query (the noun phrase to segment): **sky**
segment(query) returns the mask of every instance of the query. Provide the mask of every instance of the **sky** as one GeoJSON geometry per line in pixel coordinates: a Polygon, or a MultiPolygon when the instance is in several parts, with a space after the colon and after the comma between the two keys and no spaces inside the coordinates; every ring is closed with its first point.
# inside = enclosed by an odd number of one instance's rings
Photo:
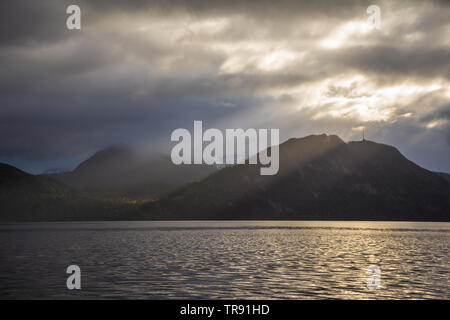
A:
{"type": "Polygon", "coordinates": [[[173,145],[169,137],[176,128],[193,129],[193,120],[203,120],[203,128],[279,128],[281,141],[291,138],[323,133],[339,135],[344,141],[360,140],[363,128],[367,139],[395,146],[409,159],[430,170],[450,172],[450,3],[445,1],[338,1],[282,1],[186,0],[182,1],[52,0],[2,0],[0,7],[0,160],[32,173],[70,169],[98,150],[113,145],[133,145],[153,152],[168,151],[173,145]],[[77,4],[81,10],[81,30],[67,30],[67,6],[77,4]],[[369,4],[380,7],[379,29],[370,21],[369,4]]]}

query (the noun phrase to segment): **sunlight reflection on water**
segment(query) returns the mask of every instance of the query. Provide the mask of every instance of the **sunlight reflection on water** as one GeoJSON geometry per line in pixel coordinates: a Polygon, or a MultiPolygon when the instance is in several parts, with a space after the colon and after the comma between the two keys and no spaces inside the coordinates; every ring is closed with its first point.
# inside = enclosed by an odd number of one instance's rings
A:
{"type": "Polygon", "coordinates": [[[377,298],[450,299],[448,280],[450,275],[449,258],[450,223],[370,222],[268,221],[186,221],[182,222],[113,222],[13,224],[0,226],[0,281],[2,298],[136,298],[159,299],[163,298],[230,299],[294,299],[337,298],[370,299],[377,298]],[[67,291],[65,270],[70,263],[80,265],[82,272],[82,291],[67,291]],[[367,275],[366,270],[370,264],[381,267],[381,289],[369,290],[366,286],[367,275]]]}

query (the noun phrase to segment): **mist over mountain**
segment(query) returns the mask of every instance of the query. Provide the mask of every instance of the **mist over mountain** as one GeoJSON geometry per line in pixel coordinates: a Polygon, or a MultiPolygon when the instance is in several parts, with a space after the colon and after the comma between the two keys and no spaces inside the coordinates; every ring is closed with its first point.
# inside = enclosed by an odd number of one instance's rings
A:
{"type": "Polygon", "coordinates": [[[127,149],[114,147],[102,150],[81,164],[72,172],[54,175],[34,176],[8,165],[0,165],[0,221],[60,221],[83,220],[188,220],[192,219],[233,220],[247,219],[302,220],[399,220],[422,221],[450,221],[450,184],[442,176],[420,167],[406,158],[394,147],[369,141],[358,141],[346,143],[337,136],[324,134],[290,139],[280,145],[280,169],[278,174],[273,176],[260,176],[260,165],[240,164],[217,170],[212,166],[196,165],[174,166],[168,157],[146,157],[127,149]]]}
{"type": "Polygon", "coordinates": [[[96,196],[109,198],[122,197],[141,200],[159,197],[185,183],[200,180],[216,170],[215,166],[203,165],[174,165],[169,156],[161,155],[149,155],[130,148],[113,146],[100,151],[79,165],[71,172],[52,174],[48,176],[74,188],[96,196]]]}
{"type": "Polygon", "coordinates": [[[104,220],[139,219],[137,207],[132,204],[122,202],[101,200],[79,192],[61,183],[45,177],[32,175],[24,172],[12,166],[4,164],[0,164],[0,221],[60,221],[83,220],[104,220]]]}
{"type": "Polygon", "coordinates": [[[221,170],[201,181],[184,187],[171,194],[160,202],[149,204],[150,210],[157,205],[161,210],[160,217],[179,219],[240,219],[347,220],[423,220],[450,221],[450,184],[434,173],[422,168],[405,158],[396,148],[369,141],[362,141],[345,143],[338,136],[316,135],[298,139],[291,139],[280,145],[280,172],[274,176],[260,176],[259,171],[260,165],[238,165],[221,170]]]}

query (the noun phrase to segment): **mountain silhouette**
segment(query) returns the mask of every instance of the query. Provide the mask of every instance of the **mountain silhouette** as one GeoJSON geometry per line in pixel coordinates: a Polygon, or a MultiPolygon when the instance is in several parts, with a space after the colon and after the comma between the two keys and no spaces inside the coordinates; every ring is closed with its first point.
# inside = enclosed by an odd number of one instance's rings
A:
{"type": "Polygon", "coordinates": [[[55,221],[78,220],[118,220],[127,218],[138,219],[139,217],[137,208],[131,204],[97,199],[74,190],[61,183],[45,177],[32,175],[24,172],[12,166],[0,163],[0,221],[55,221]]]}
{"type": "Polygon", "coordinates": [[[190,220],[194,219],[231,220],[253,219],[296,220],[398,220],[421,221],[450,221],[450,184],[440,175],[424,169],[407,159],[394,147],[369,141],[350,142],[346,143],[337,136],[324,134],[290,139],[280,145],[280,168],[278,174],[273,176],[260,176],[260,165],[240,164],[217,170],[213,167],[200,165],[176,166],[168,163],[169,157],[144,157],[124,148],[110,148],[99,152],[69,173],[41,176],[34,176],[8,165],[0,164],[0,221],[61,221],[84,220],[190,220]],[[150,199],[136,201],[128,199],[105,199],[105,195],[115,195],[141,197],[149,195],[150,199]],[[172,185],[159,193],[159,199],[154,198],[162,182],[172,185]],[[206,177],[196,182],[202,175],[206,177]]]}
{"type": "Polygon", "coordinates": [[[50,177],[76,189],[83,191],[95,196],[106,198],[122,197],[139,200],[159,197],[185,183],[202,179],[217,169],[213,166],[205,165],[192,166],[188,165],[174,165],[169,156],[155,156],[147,155],[126,147],[110,147],[96,153],[71,172],[48,175],[50,177]]]}
{"type": "Polygon", "coordinates": [[[394,147],[369,141],[352,142],[346,143],[337,136],[322,134],[288,140],[280,145],[280,172],[274,176],[260,176],[259,171],[260,165],[243,164],[225,168],[209,176],[202,181],[190,184],[179,189],[157,203],[146,204],[146,210],[155,214],[154,218],[189,219],[238,219],[349,220],[413,220],[450,221],[450,184],[434,173],[420,167],[407,159],[394,147]]]}

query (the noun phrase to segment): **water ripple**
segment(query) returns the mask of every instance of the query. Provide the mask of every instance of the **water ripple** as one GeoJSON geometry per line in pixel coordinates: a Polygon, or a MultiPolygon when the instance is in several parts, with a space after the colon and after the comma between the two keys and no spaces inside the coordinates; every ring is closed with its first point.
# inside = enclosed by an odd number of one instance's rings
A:
{"type": "Polygon", "coordinates": [[[307,298],[380,299],[450,299],[449,278],[449,245],[450,236],[448,224],[427,225],[396,223],[371,223],[360,224],[340,222],[325,224],[307,222],[290,226],[285,222],[267,222],[236,222],[232,225],[222,225],[218,222],[173,223],[145,223],[130,222],[71,224],[17,224],[0,226],[0,270],[1,298],[98,298],[107,299],[126,298],[155,299],[175,298],[210,299],[298,299],[307,298]],[[70,291],[65,288],[65,268],[71,264],[80,265],[82,272],[82,291],[70,291]],[[374,264],[381,268],[381,289],[371,291],[366,287],[367,267],[374,264]]]}

